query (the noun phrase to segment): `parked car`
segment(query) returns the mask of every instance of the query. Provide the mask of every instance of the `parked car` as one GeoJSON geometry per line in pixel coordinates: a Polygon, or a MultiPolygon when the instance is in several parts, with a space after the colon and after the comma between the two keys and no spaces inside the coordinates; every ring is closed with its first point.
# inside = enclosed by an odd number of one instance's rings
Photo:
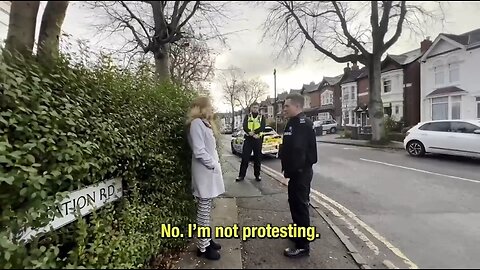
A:
{"type": "Polygon", "coordinates": [[[323,131],[327,131],[327,133],[332,133],[330,134],[336,133],[337,129],[337,123],[335,120],[331,119],[332,120],[324,120],[314,121],[314,128],[320,127],[321,126],[323,127],[323,131]]]}
{"type": "Polygon", "coordinates": [[[404,140],[404,146],[406,151],[412,156],[420,157],[428,153],[432,153],[472,157],[480,157],[480,120],[440,120],[436,121],[430,121],[419,123],[408,131],[404,140]]]}
{"type": "MultiPolygon", "coordinates": [[[[263,135],[262,155],[270,155],[277,156],[279,147],[282,142],[282,137],[271,127],[267,126],[263,135]]],[[[241,129],[236,131],[232,134],[231,145],[231,150],[233,154],[242,154],[243,148],[244,138],[245,132],[241,129]]],[[[253,150],[252,153],[253,156],[253,150]]]]}

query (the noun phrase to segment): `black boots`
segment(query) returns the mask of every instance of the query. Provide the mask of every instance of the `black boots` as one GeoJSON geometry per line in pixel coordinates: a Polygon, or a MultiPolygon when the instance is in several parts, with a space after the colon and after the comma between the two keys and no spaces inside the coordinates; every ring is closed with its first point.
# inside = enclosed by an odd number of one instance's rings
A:
{"type": "Polygon", "coordinates": [[[197,256],[199,257],[203,256],[207,259],[212,260],[218,260],[220,259],[220,255],[218,251],[219,250],[221,249],[221,246],[213,241],[212,239],[210,242],[210,245],[207,247],[206,248],[205,252],[201,252],[200,249],[197,249],[197,256]]]}
{"type": "Polygon", "coordinates": [[[221,249],[221,245],[219,244],[214,242],[212,238],[210,241],[210,246],[215,250],[219,250],[221,249]]]}
{"type": "Polygon", "coordinates": [[[240,176],[236,178],[236,180],[237,182],[245,180],[244,179],[244,177],[240,177],[240,176]]]}

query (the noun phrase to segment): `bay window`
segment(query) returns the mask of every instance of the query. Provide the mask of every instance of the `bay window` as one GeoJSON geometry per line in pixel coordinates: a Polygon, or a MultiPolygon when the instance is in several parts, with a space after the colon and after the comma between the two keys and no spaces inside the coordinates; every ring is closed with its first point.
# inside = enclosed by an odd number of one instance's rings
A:
{"type": "Polygon", "coordinates": [[[452,120],[461,119],[461,96],[448,96],[444,97],[437,97],[431,99],[431,106],[432,120],[452,120]]]}

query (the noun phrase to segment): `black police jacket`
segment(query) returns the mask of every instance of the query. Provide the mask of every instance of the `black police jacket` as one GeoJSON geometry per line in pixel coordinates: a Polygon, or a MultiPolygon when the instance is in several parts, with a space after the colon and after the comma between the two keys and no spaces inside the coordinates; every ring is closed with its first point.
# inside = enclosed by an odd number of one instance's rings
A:
{"type": "Polygon", "coordinates": [[[299,172],[306,168],[310,167],[317,162],[317,155],[316,138],[312,121],[306,117],[303,113],[302,113],[292,118],[287,122],[283,135],[283,141],[280,149],[279,156],[281,160],[282,167],[285,177],[289,177],[291,174],[299,172]]]}

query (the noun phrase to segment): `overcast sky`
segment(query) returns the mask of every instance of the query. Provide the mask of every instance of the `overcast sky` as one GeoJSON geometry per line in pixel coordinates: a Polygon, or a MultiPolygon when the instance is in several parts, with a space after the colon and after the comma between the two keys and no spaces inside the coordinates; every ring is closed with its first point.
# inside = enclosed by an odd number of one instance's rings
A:
{"type": "MultiPolygon", "coordinates": [[[[284,90],[299,89],[303,83],[308,83],[312,81],[316,83],[322,80],[323,76],[335,76],[342,73],[346,64],[338,64],[328,59],[325,60],[322,54],[314,50],[312,46],[308,45],[303,58],[299,64],[292,66],[290,62],[285,59],[280,62],[275,60],[275,56],[278,51],[269,40],[261,43],[261,39],[263,32],[261,26],[265,19],[267,12],[260,8],[255,8],[247,4],[238,3],[233,3],[232,10],[233,20],[223,26],[223,31],[228,32],[242,31],[228,37],[228,48],[218,46],[215,42],[210,45],[216,48],[219,54],[216,60],[216,69],[224,69],[232,65],[238,66],[245,71],[246,77],[260,77],[270,86],[269,93],[273,98],[273,69],[277,68],[277,94],[284,90]]],[[[443,29],[441,23],[429,26],[430,30],[428,34],[433,41],[440,32],[460,34],[480,27],[480,7],[479,2],[450,2],[445,10],[446,22],[443,29]]],[[[79,2],[72,1],[67,13],[63,27],[63,30],[74,38],[85,39],[100,47],[112,48],[118,46],[113,38],[100,40],[97,32],[92,25],[98,20],[98,16],[79,2]]],[[[406,32],[389,51],[390,54],[400,54],[418,48],[420,43],[425,37],[411,35],[406,32]]],[[[213,82],[210,88],[218,111],[228,111],[229,106],[224,103],[219,85],[213,82]]],[[[41,20],[41,12],[37,18],[41,20]]]]}

